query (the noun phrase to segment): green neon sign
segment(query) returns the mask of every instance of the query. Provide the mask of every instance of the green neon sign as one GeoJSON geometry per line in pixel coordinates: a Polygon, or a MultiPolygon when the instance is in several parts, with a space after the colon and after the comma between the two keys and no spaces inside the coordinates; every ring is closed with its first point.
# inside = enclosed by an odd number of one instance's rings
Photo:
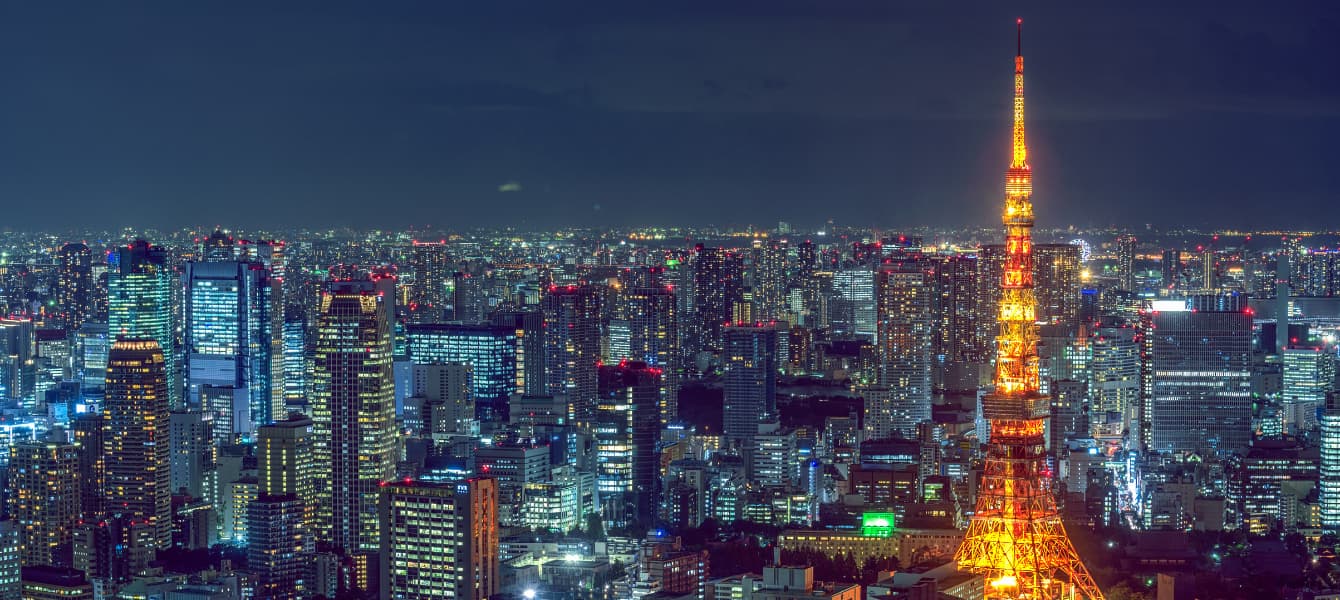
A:
{"type": "Polygon", "coordinates": [[[873,537],[888,537],[892,536],[894,529],[895,517],[895,513],[877,512],[867,512],[862,515],[862,535],[873,537]]]}

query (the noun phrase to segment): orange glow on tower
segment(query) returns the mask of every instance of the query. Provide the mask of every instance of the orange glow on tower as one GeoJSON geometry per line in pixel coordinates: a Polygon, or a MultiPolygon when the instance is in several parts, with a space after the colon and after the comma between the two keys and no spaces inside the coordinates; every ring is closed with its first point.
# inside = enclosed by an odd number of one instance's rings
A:
{"type": "Polygon", "coordinates": [[[1017,23],[1019,30],[1019,50],[1015,58],[1013,114],[1012,159],[1005,176],[1006,199],[1002,220],[1006,235],[1006,254],[1001,283],[994,390],[983,398],[983,416],[990,421],[990,434],[976,508],[964,540],[955,557],[961,569],[983,575],[986,580],[986,599],[1069,599],[1102,600],[1101,592],[1080,560],[1062,525],[1053,493],[1051,472],[1045,464],[1045,421],[1049,416],[1049,398],[1040,393],[1037,345],[1039,340],[1033,280],[1031,173],[1025,140],[1021,18],[1017,23]]]}

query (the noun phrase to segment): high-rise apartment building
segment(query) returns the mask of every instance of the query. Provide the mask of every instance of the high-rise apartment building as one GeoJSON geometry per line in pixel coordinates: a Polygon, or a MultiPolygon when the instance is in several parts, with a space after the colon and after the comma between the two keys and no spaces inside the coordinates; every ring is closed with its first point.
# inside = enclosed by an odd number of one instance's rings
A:
{"type": "Polygon", "coordinates": [[[710,248],[699,245],[696,249],[692,261],[692,281],[694,306],[693,317],[697,338],[692,346],[693,352],[702,351],[716,352],[723,348],[723,330],[726,324],[733,321],[735,305],[744,299],[743,260],[738,253],[722,248],[710,248]]]}
{"type": "Polygon", "coordinates": [[[440,597],[461,600],[487,600],[500,590],[499,566],[498,491],[496,481],[485,476],[459,481],[442,483],[417,482],[388,484],[381,489],[380,514],[381,598],[396,600],[440,597]]]}
{"type": "Polygon", "coordinates": [[[627,356],[615,357],[644,362],[648,365],[661,370],[660,417],[664,424],[676,419],[678,414],[678,396],[681,376],[677,305],[676,295],[673,289],[665,287],[641,287],[628,290],[625,299],[625,313],[629,326],[629,351],[627,356]]]}
{"type": "Polygon", "coordinates": [[[1116,238],[1114,243],[1116,251],[1118,285],[1119,289],[1138,293],[1135,276],[1135,262],[1137,239],[1131,234],[1122,234],[1116,238]]]}
{"type": "Polygon", "coordinates": [[[321,470],[316,478],[320,524],[332,544],[350,554],[377,552],[380,547],[376,508],[380,484],[395,476],[396,435],[392,357],[392,336],[389,311],[391,301],[374,281],[329,281],[320,303],[313,387],[314,460],[321,470]]]}
{"type": "Polygon", "coordinates": [[[877,271],[876,294],[878,319],[876,340],[880,362],[878,384],[888,390],[882,406],[889,411],[886,416],[895,414],[915,420],[898,424],[895,428],[910,432],[914,431],[917,423],[930,418],[931,394],[931,354],[933,339],[935,282],[932,275],[923,265],[911,261],[883,266],[877,271]]]}
{"type": "Polygon", "coordinates": [[[92,275],[92,253],[88,246],[82,243],[72,242],[62,246],[58,253],[58,273],[57,290],[59,311],[64,325],[71,330],[77,330],[91,314],[94,282],[92,275]]]}
{"type": "Polygon", "coordinates": [[[545,331],[548,393],[552,395],[568,395],[573,413],[570,417],[578,424],[590,423],[594,416],[596,395],[596,372],[601,353],[601,305],[599,292],[595,286],[552,286],[542,299],[541,304],[545,317],[545,331]]]}
{"type": "Polygon", "coordinates": [[[78,454],[73,444],[58,441],[30,440],[15,445],[10,452],[8,485],[9,489],[9,512],[18,525],[20,554],[23,565],[71,565],[73,531],[80,517],[80,486],[78,454]]]}
{"type": "Polygon", "coordinates": [[[771,240],[755,240],[751,249],[750,279],[749,283],[752,294],[754,318],[760,321],[771,321],[780,320],[785,317],[785,296],[788,285],[787,272],[787,245],[785,241],[771,240]]]}
{"type": "Polygon", "coordinates": [[[137,541],[138,545],[162,549],[169,548],[171,541],[171,503],[169,445],[169,401],[166,360],[157,339],[124,337],[113,343],[109,354],[103,416],[104,505],[106,512],[147,525],[139,530],[147,537],[137,541]]]}

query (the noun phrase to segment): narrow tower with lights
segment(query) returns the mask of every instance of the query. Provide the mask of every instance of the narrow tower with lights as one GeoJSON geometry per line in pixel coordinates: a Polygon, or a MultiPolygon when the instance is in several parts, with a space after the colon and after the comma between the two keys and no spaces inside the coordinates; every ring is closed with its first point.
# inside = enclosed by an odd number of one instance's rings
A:
{"type": "Polygon", "coordinates": [[[1023,67],[1020,18],[1018,22],[1020,44],[1015,60],[1013,116],[1012,161],[1006,172],[1006,194],[1003,221],[1006,233],[1005,256],[1001,283],[994,390],[983,398],[982,411],[990,424],[989,441],[974,514],[964,540],[955,557],[962,569],[985,576],[987,599],[1074,599],[1099,600],[1103,598],[1064,530],[1052,490],[1052,474],[1045,462],[1045,423],[1049,413],[1049,398],[1040,393],[1037,346],[1039,339],[1033,281],[1031,170],[1027,160],[1024,120],[1023,67]]]}

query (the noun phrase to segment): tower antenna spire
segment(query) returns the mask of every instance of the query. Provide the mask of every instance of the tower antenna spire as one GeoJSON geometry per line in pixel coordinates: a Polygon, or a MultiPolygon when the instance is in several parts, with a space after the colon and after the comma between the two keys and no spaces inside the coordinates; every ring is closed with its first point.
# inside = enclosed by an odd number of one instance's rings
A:
{"type": "Polygon", "coordinates": [[[1022,18],[1017,18],[1016,25],[1017,23],[1017,56],[1022,56],[1022,18]]]}

